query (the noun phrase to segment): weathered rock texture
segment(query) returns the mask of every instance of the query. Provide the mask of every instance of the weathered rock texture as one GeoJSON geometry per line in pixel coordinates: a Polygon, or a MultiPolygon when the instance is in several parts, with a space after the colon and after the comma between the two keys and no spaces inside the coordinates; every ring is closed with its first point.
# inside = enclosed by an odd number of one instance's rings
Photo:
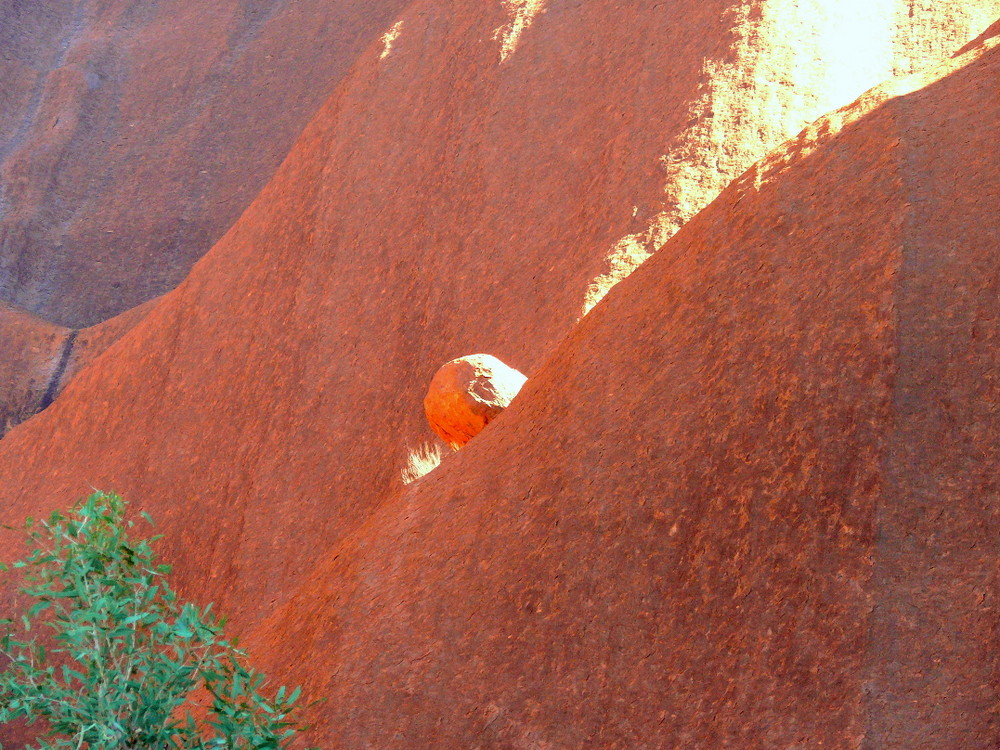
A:
{"type": "MultiPolygon", "coordinates": [[[[158,301],[155,299],[127,311],[97,325],[75,331],[72,346],[68,353],[65,372],[57,387],[60,392],[75,374],[95,360],[123,336],[141,322],[158,301]]],[[[112,364],[108,369],[114,369],[112,364]]]]}
{"type": "Polygon", "coordinates": [[[889,88],[821,121],[742,177],[588,316],[535,375],[501,421],[420,483],[386,504],[328,553],[299,595],[274,618],[251,648],[272,654],[267,667],[306,679],[306,691],[330,700],[314,711],[318,743],[338,747],[862,748],[988,750],[1000,740],[998,602],[1000,423],[1000,150],[1000,47],[946,78],[910,81],[917,91],[886,101],[889,88]]]}
{"type": "Polygon", "coordinates": [[[50,324],[24,311],[0,303],[0,421],[0,439],[15,426],[51,405],[74,375],[95,359],[138,323],[155,304],[156,300],[151,301],[88,329],[72,330],[50,324]]]}
{"type": "MultiPolygon", "coordinates": [[[[741,131],[757,145],[741,147],[746,159],[788,134],[814,112],[822,77],[795,78],[801,61],[788,56],[788,34],[740,31],[746,4],[729,0],[679,6],[643,0],[628,14],[612,2],[550,3],[530,17],[500,1],[475,4],[420,0],[399,17],[388,35],[369,49],[316,117],[266,189],[179,288],[167,295],[109,357],[78,375],[48,413],[8,434],[0,451],[0,500],[12,520],[36,511],[35,504],[62,505],[94,486],[123,491],[163,518],[179,579],[235,615],[252,623],[284,598],[324,545],[333,545],[394,490],[409,451],[426,437],[423,391],[439,364],[469,351],[489,351],[528,375],[574,324],[613,246],[652,217],[637,204],[661,205],[664,181],[661,158],[714,111],[688,112],[713,80],[704,60],[732,60],[744,38],[760,55],[742,58],[744,67],[785,61],[781,90],[799,94],[779,100],[768,77],[742,72],[731,103],[775,100],[775,106],[745,109],[758,126],[741,131]],[[262,535],[255,520],[267,517],[272,535],[262,535]]],[[[834,72],[862,55],[891,56],[901,29],[880,22],[840,51],[807,35],[794,44],[812,44],[814,64],[834,72]]],[[[688,171],[714,175],[721,155],[740,139],[702,139],[707,151],[687,156],[688,171]]],[[[954,28],[945,6],[905,21],[906,28],[954,28]]],[[[961,44],[969,35],[964,17],[954,33],[961,44]]],[[[748,18],[760,18],[771,3],[754,5],[748,18]]],[[[824,12],[844,19],[840,3],[824,12]]],[[[811,19],[804,8],[787,17],[811,19]]]]}
{"type": "MultiPolygon", "coordinates": [[[[743,168],[827,106],[844,103],[892,69],[948,53],[987,27],[972,16],[996,3],[688,2],[528,2],[416,0],[361,57],[255,202],[181,284],[92,365],[80,371],[50,408],[0,442],[0,509],[10,522],[66,503],[94,486],[121,491],[157,516],[181,591],[218,604],[242,633],[307,586],[259,642],[270,644],[273,671],[333,696],[317,716],[317,743],[350,747],[670,746],[793,746],[853,747],[866,735],[876,747],[920,747],[924,735],[941,747],[989,747],[992,636],[982,623],[995,604],[978,556],[988,550],[990,514],[970,500],[996,474],[987,405],[996,385],[987,367],[996,316],[981,288],[995,282],[996,81],[995,56],[931,89],[887,106],[833,138],[815,128],[790,146],[788,168],[776,163],[741,182],[577,329],[580,314],[674,228],[658,216],[690,216],[743,168]],[[421,397],[438,365],[469,351],[488,351],[532,376],[571,330],[571,337],[497,425],[400,496],[399,468],[427,433],[421,397]],[[929,512],[936,492],[948,492],[947,513],[929,512]],[[862,686],[879,686],[863,706],[862,686]],[[847,86],[834,73],[854,70],[847,86]]],[[[9,558],[17,541],[4,531],[0,554],[9,558]]]]}
{"type": "Polygon", "coordinates": [[[50,324],[28,313],[0,303],[0,438],[13,427],[38,412],[54,397],[56,390],[52,380],[58,380],[58,371],[70,332],[64,328],[50,324]]]}
{"type": "MultiPolygon", "coordinates": [[[[529,375],[572,327],[611,246],[637,226],[636,201],[658,203],[663,197],[662,155],[712,110],[693,117],[688,110],[709,85],[704,60],[734,58],[745,3],[717,0],[681,6],[642,0],[627,14],[613,2],[551,2],[527,24],[508,4],[420,0],[398,19],[390,36],[369,48],[314,120],[262,194],[177,289],[169,294],[106,356],[76,376],[50,410],[8,434],[0,448],[0,501],[11,520],[64,504],[95,486],[123,491],[160,517],[180,585],[231,611],[235,628],[256,621],[286,597],[320,552],[360,526],[397,486],[408,451],[428,434],[421,404],[427,383],[441,363],[469,351],[489,351],[529,375]]],[[[824,78],[806,77],[796,89],[797,59],[790,59],[782,87],[804,98],[746,111],[760,126],[746,131],[761,151],[810,114],[824,78]]],[[[888,55],[904,31],[880,22],[841,50],[806,36],[819,66],[834,71],[865,54],[888,55]]],[[[750,37],[760,54],[744,64],[777,64],[793,42],[776,28],[750,37]]],[[[714,174],[721,154],[736,140],[705,140],[707,151],[689,156],[690,168],[714,174]]],[[[746,74],[730,104],[773,98],[770,80],[746,74]]],[[[947,3],[903,22],[909,28],[952,28],[947,3]]],[[[845,19],[840,3],[824,7],[827,17],[845,19]]],[[[964,43],[969,34],[961,30],[938,34],[964,43]]],[[[936,36],[920,33],[932,54],[936,36]]],[[[753,18],[773,5],[753,5],[753,18]]],[[[789,18],[808,18],[798,7],[789,18]]]]}
{"type": "Polygon", "coordinates": [[[250,203],[360,51],[377,38],[405,4],[405,0],[106,0],[0,0],[0,271],[0,298],[60,324],[75,327],[92,325],[172,289],[250,203]]]}
{"type": "Polygon", "coordinates": [[[526,380],[523,374],[490,355],[476,354],[455,359],[442,366],[434,376],[424,399],[424,409],[430,426],[439,437],[455,449],[464,445],[507,408],[520,390],[526,380]]]}

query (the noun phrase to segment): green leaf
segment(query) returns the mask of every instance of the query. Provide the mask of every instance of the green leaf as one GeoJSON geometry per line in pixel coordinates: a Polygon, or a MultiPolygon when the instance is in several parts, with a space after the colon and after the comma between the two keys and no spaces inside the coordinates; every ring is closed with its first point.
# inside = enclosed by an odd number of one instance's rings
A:
{"type": "Polygon", "coordinates": [[[131,522],[125,519],[125,503],[116,495],[96,492],[66,515],[53,513],[48,522],[25,524],[33,551],[13,566],[26,569],[24,595],[34,601],[20,617],[26,631],[36,621],[52,631],[56,646],[51,661],[45,649],[31,641],[22,642],[13,637],[13,620],[1,620],[0,644],[13,662],[0,676],[0,722],[21,716],[30,724],[43,719],[48,722],[35,743],[40,750],[77,750],[81,748],[151,747],[166,750],[284,750],[300,728],[289,711],[301,692],[279,687],[274,702],[260,693],[266,678],[245,664],[245,654],[223,637],[224,619],[214,622],[211,603],[202,609],[180,601],[164,580],[170,568],[156,563],[149,539],[130,539],[131,522]],[[213,696],[210,714],[202,725],[181,707],[201,685],[213,696]]]}

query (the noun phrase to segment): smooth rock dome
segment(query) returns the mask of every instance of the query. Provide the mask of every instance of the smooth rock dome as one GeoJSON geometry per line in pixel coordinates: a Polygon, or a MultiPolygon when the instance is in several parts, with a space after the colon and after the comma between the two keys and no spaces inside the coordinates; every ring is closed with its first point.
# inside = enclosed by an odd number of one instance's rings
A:
{"type": "Polygon", "coordinates": [[[440,368],[433,378],[424,401],[425,412],[432,429],[455,450],[459,449],[475,436],[507,407],[520,390],[527,378],[519,371],[510,367],[495,357],[485,354],[476,354],[451,360],[440,368]]]}

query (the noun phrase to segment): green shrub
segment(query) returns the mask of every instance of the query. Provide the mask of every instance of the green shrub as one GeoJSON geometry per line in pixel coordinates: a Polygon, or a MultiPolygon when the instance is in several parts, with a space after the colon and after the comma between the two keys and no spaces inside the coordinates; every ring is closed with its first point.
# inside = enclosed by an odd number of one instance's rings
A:
{"type": "Polygon", "coordinates": [[[114,750],[201,748],[272,749],[285,747],[298,728],[292,717],[299,690],[278,689],[270,699],[261,693],[265,677],[244,665],[244,654],[222,636],[222,624],[206,609],[180,603],[164,577],[170,568],[155,564],[150,540],[131,541],[127,532],[135,524],[125,521],[125,503],[114,494],[95,493],[67,516],[57,513],[36,525],[28,518],[27,531],[34,552],[13,566],[23,570],[25,585],[21,590],[33,603],[19,621],[3,620],[0,650],[11,661],[0,677],[0,723],[24,718],[29,724],[43,720],[37,747],[114,750]],[[206,714],[197,719],[191,714],[192,698],[204,689],[212,703],[206,714]]]}

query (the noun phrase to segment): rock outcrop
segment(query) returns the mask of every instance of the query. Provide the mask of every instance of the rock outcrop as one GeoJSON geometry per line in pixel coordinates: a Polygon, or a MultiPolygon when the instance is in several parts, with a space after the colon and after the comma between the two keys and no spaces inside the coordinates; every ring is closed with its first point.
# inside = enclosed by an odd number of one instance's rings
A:
{"type": "Polygon", "coordinates": [[[0,303],[0,439],[12,428],[39,411],[54,397],[57,387],[52,381],[57,378],[70,330],[50,324],[28,313],[0,303]]]}
{"type": "MultiPolygon", "coordinates": [[[[753,5],[727,0],[676,5],[643,0],[626,13],[614,2],[550,3],[519,30],[504,60],[496,33],[513,21],[508,2],[464,3],[422,0],[397,19],[391,45],[380,39],[362,55],[258,198],[177,289],[166,295],[108,355],[76,375],[50,409],[9,434],[0,446],[0,506],[6,521],[64,506],[94,486],[121,491],[160,518],[178,584],[229,611],[237,631],[286,599],[320,553],[356,528],[399,487],[399,467],[428,434],[421,402],[432,374],[458,351],[488,351],[529,376],[578,321],[593,282],[619,238],[635,232],[665,197],[663,160],[692,128],[734,109],[759,125],[741,130],[746,160],[793,132],[818,104],[847,94],[835,71],[866,56],[893,58],[899,39],[913,32],[928,59],[975,34],[967,17],[994,3],[940,3],[920,13],[849,14],[841,3],[825,5],[822,16],[773,0],[753,5]],[[803,45],[776,26],[745,28],[781,9],[785,21],[853,23],[851,43],[839,49],[822,34],[805,35],[816,68],[807,76],[789,49],[803,45]],[[738,86],[699,115],[691,109],[712,86],[705,60],[742,60],[738,86]],[[745,41],[756,53],[741,56],[745,41]]],[[[715,175],[738,138],[699,139],[706,150],[678,158],[685,174],[715,175]]],[[[13,542],[0,531],[0,554],[13,542]]],[[[857,92],[871,81],[858,74],[857,92]]]]}
{"type": "Polygon", "coordinates": [[[172,289],[236,219],[267,182],[305,126],[361,52],[377,38],[406,4],[406,0],[178,0],[166,2],[144,0],[34,0],[0,4],[0,225],[0,299],[67,327],[91,326],[172,289]]]}
{"type": "Polygon", "coordinates": [[[0,429],[0,439],[16,426],[51,405],[74,375],[93,361],[142,320],[157,300],[151,301],[95,326],[80,330],[73,330],[50,324],[31,314],[0,303],[0,429]]]}
{"type": "Polygon", "coordinates": [[[998,505],[1000,366],[1000,46],[947,76],[912,80],[904,88],[880,90],[820,121],[739,179],[586,317],[531,379],[501,421],[331,549],[301,591],[250,643],[267,667],[305,681],[306,691],[329,699],[313,712],[317,744],[340,747],[844,748],[989,750],[998,740],[998,505]]]}
{"type": "Polygon", "coordinates": [[[526,376],[490,355],[476,354],[455,359],[442,366],[434,376],[424,399],[424,409],[430,426],[439,437],[454,449],[458,449],[481,432],[483,428],[507,408],[526,381],[526,376]]]}
{"type": "MultiPolygon", "coordinates": [[[[844,104],[888,73],[952,52],[987,27],[996,2],[654,2],[521,3],[418,0],[359,59],[256,200],[188,276],[102,357],[78,373],[51,407],[0,442],[0,520],[12,522],[64,505],[94,486],[120,491],[156,516],[181,592],[227,611],[238,634],[287,605],[257,641],[273,672],[331,698],[315,715],[317,744],[352,747],[657,746],[854,746],[905,747],[919,729],[940,747],[986,747],[990,735],[990,581],[976,555],[990,547],[985,471],[996,472],[989,342],[995,342],[994,237],[996,56],[837,130],[838,118],[824,120],[686,224],[733,177],[826,108],[844,104]],[[462,351],[491,351],[533,378],[501,421],[401,495],[398,467],[427,434],[420,401],[437,366],[462,351]],[[665,248],[581,322],[579,317],[683,224],[665,248]],[[907,620],[910,604],[933,614],[907,620]]],[[[10,558],[18,540],[0,531],[0,557],[10,558]]]]}

